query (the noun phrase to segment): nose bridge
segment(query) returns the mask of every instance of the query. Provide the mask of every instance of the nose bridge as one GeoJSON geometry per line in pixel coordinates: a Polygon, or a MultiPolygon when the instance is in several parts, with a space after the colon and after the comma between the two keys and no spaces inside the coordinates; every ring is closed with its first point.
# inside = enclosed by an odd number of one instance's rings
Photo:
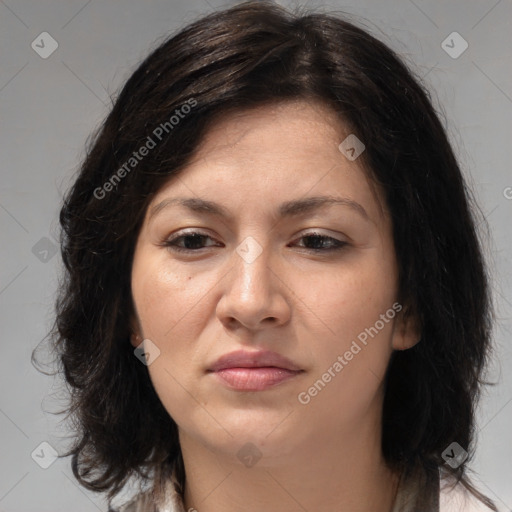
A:
{"type": "Polygon", "coordinates": [[[248,301],[255,301],[264,299],[268,299],[269,288],[271,279],[269,275],[271,271],[269,267],[269,261],[270,251],[261,244],[266,242],[261,239],[261,243],[252,236],[247,236],[237,247],[233,256],[234,287],[240,295],[239,300],[248,301]]]}
{"type": "Polygon", "coordinates": [[[274,271],[271,267],[274,258],[265,240],[261,243],[252,236],[248,236],[237,246],[230,259],[231,270],[229,276],[228,283],[217,306],[217,315],[225,322],[237,321],[248,328],[254,329],[264,320],[269,319],[280,324],[286,322],[290,314],[289,307],[285,297],[281,296],[280,288],[274,271]]]}

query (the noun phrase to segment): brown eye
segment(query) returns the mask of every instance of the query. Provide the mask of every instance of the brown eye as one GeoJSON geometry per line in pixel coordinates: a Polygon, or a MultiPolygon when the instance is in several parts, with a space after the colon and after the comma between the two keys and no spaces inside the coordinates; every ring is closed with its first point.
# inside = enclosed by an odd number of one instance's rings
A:
{"type": "Polygon", "coordinates": [[[172,251],[195,252],[208,246],[204,245],[207,239],[213,240],[210,236],[204,233],[198,232],[190,232],[186,233],[183,233],[166,240],[163,244],[164,246],[169,247],[172,251]]]}
{"type": "Polygon", "coordinates": [[[347,243],[331,237],[317,233],[311,233],[301,237],[301,240],[308,240],[302,247],[314,251],[321,252],[325,252],[329,251],[338,250],[344,247],[347,243]]]}

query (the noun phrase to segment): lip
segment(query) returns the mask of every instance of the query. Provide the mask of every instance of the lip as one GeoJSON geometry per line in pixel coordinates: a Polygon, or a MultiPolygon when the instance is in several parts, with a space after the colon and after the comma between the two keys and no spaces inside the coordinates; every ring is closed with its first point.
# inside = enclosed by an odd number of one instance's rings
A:
{"type": "Polygon", "coordinates": [[[277,353],[270,351],[258,351],[254,352],[239,350],[221,356],[207,371],[212,373],[219,378],[232,389],[243,391],[261,391],[282,383],[294,377],[303,372],[303,370],[287,358],[277,353]]]}
{"type": "Polygon", "coordinates": [[[221,356],[208,370],[214,372],[229,368],[252,368],[273,367],[293,371],[300,371],[301,369],[289,359],[275,352],[269,351],[252,351],[238,350],[221,356]]]}

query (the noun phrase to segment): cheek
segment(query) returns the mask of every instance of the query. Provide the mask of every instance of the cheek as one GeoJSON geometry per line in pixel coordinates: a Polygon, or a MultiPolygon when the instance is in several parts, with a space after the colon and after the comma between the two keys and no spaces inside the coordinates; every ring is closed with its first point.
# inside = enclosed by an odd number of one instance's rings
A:
{"type": "Polygon", "coordinates": [[[201,300],[209,288],[208,282],[203,279],[200,284],[198,279],[182,269],[177,269],[158,254],[151,257],[146,257],[142,254],[140,258],[135,258],[132,275],[132,293],[142,330],[145,337],[163,342],[181,325],[195,325],[197,320],[196,316],[201,309],[201,300]]]}
{"type": "Polygon", "coordinates": [[[161,401],[172,418],[181,419],[183,415],[190,416],[194,413],[194,404],[186,390],[193,389],[193,375],[189,368],[193,358],[194,340],[198,338],[198,333],[201,328],[197,318],[201,315],[201,297],[209,287],[205,285],[201,288],[195,279],[185,272],[179,271],[158,254],[141,251],[135,255],[132,273],[132,294],[143,338],[151,340],[159,350],[159,354],[147,368],[154,388],[161,401]]]}
{"type": "MultiPolygon", "coordinates": [[[[317,387],[321,390],[312,408],[320,415],[325,406],[329,411],[333,403],[344,404],[344,413],[362,411],[374,398],[385,374],[392,348],[392,336],[394,321],[397,311],[393,306],[396,300],[396,269],[393,258],[382,258],[382,250],[375,249],[338,267],[337,271],[321,275],[310,288],[309,303],[314,314],[309,316],[322,320],[317,322],[317,334],[312,341],[316,363],[309,385],[313,387],[318,380],[329,381],[324,390],[321,381],[317,387]]],[[[318,392],[314,387],[312,394],[318,392]]]]}
{"type": "Polygon", "coordinates": [[[380,315],[386,312],[396,300],[396,274],[393,264],[387,264],[375,250],[372,254],[366,254],[364,258],[355,258],[349,262],[336,268],[313,274],[302,281],[298,295],[304,298],[304,314],[308,314],[316,326],[315,330],[324,332],[327,338],[336,341],[346,341],[358,335],[364,329],[371,326],[379,319],[380,315]]]}
{"type": "Polygon", "coordinates": [[[351,425],[371,410],[381,388],[392,350],[393,319],[397,312],[393,307],[394,302],[393,287],[384,281],[379,282],[376,274],[373,279],[367,274],[358,279],[344,280],[331,284],[327,291],[333,300],[328,304],[324,293],[323,300],[325,304],[318,314],[327,318],[324,329],[310,340],[312,359],[315,363],[309,376],[304,383],[297,398],[309,421],[328,430],[334,426],[351,425]]]}

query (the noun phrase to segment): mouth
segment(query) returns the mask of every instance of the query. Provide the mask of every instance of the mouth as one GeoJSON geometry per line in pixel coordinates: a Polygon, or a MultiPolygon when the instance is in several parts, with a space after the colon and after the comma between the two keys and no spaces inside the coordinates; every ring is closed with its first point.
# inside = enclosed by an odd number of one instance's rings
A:
{"type": "Polygon", "coordinates": [[[207,371],[217,377],[225,385],[234,390],[245,391],[261,391],[278,385],[292,379],[304,371],[290,360],[274,352],[266,351],[249,352],[241,350],[227,354],[219,358],[207,371]]]}
{"type": "Polygon", "coordinates": [[[294,371],[273,367],[255,367],[251,368],[237,367],[223,369],[215,372],[214,373],[232,389],[244,391],[262,391],[268,388],[273,387],[298,375],[302,371],[294,371]]]}

